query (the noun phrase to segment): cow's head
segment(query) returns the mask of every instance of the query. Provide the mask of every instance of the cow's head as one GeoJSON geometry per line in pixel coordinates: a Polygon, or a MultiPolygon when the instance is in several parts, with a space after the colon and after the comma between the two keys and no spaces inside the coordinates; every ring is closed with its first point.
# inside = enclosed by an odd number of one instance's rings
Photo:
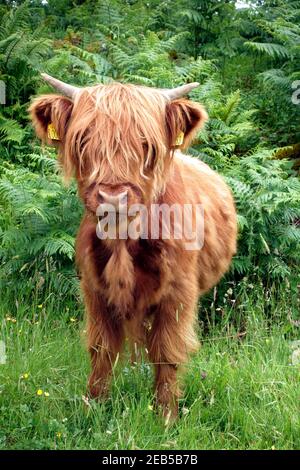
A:
{"type": "Polygon", "coordinates": [[[147,203],[157,197],[163,191],[173,157],[173,150],[178,147],[183,148],[187,147],[194,135],[208,117],[202,105],[181,98],[198,85],[198,83],[189,84],[171,90],[151,88],[118,83],[79,88],[66,84],[43,73],[43,78],[62,95],[49,94],[36,98],[30,108],[32,119],[38,136],[44,141],[59,147],[60,158],[64,174],[67,180],[74,175],[77,180],[80,193],[88,209],[95,212],[99,204],[111,203],[117,206],[121,205],[126,196],[128,204],[135,203],[147,203]],[[183,136],[181,144],[175,143],[179,135],[183,136]]]}

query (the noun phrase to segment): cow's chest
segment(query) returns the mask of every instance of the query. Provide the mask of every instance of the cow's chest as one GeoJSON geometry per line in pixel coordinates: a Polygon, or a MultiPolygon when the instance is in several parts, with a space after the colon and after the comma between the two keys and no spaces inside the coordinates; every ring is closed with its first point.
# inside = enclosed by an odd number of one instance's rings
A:
{"type": "Polygon", "coordinates": [[[166,266],[164,252],[163,248],[159,245],[149,244],[147,241],[141,240],[128,245],[122,241],[110,248],[99,242],[93,253],[93,262],[97,275],[97,280],[98,287],[109,305],[113,306],[119,316],[127,318],[139,311],[144,310],[159,302],[161,295],[166,283],[166,266]]]}

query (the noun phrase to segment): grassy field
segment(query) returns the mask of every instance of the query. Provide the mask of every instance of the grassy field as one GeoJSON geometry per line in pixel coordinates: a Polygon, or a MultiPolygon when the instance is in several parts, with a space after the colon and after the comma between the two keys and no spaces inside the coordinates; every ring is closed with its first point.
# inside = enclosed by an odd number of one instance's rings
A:
{"type": "Polygon", "coordinates": [[[67,308],[59,315],[52,304],[50,312],[46,305],[18,306],[18,315],[12,316],[8,307],[1,306],[2,329],[1,338],[6,343],[7,363],[0,365],[0,448],[9,449],[289,449],[300,449],[300,365],[294,350],[300,329],[287,318],[291,300],[288,292],[278,301],[262,292],[244,295],[239,307],[234,309],[226,299],[220,320],[215,324],[206,322],[206,332],[201,335],[202,348],[188,365],[185,378],[185,394],[181,404],[181,417],[175,425],[166,427],[152,408],[152,369],[146,362],[132,366],[126,359],[115,366],[111,398],[105,403],[85,402],[84,398],[89,362],[84,345],[84,325],[79,314],[67,308]],[[237,320],[239,309],[241,321],[237,320]],[[269,320],[271,311],[273,320],[269,320]]]}

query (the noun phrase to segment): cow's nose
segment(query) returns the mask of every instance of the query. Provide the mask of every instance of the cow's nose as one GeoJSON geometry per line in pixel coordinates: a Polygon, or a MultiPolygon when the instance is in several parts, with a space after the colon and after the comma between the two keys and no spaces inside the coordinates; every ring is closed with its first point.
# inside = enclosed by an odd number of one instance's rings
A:
{"type": "Polygon", "coordinates": [[[125,211],[126,212],[127,207],[127,203],[128,191],[127,190],[122,192],[123,193],[115,194],[111,194],[104,192],[106,191],[99,190],[100,202],[102,210],[109,212],[113,210],[121,213],[125,211]]]}

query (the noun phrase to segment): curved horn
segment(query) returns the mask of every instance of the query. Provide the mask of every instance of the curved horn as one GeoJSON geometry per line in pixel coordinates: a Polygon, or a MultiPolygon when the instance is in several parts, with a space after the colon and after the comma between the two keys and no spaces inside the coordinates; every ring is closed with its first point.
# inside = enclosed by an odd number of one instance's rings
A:
{"type": "Polygon", "coordinates": [[[165,89],[161,90],[163,94],[167,99],[172,100],[177,99],[187,94],[195,88],[201,85],[197,82],[193,82],[188,84],[177,87],[173,89],[165,89]]]}
{"type": "Polygon", "coordinates": [[[70,85],[59,80],[45,73],[41,73],[42,78],[54,88],[61,93],[66,96],[70,98],[74,98],[76,94],[80,89],[80,88],[70,85]]]}

